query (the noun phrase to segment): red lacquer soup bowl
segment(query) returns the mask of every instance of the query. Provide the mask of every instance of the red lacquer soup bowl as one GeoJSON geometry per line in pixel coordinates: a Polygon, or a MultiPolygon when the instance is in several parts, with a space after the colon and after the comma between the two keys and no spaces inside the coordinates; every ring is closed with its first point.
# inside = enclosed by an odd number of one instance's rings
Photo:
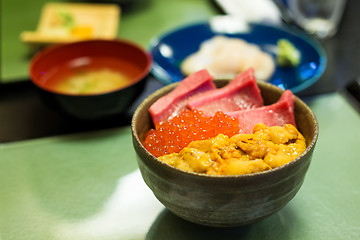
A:
{"type": "Polygon", "coordinates": [[[134,43],[124,40],[119,39],[115,40],[91,40],[53,46],[47,48],[35,55],[31,62],[29,70],[32,82],[38,87],[45,101],[55,107],[72,116],[83,119],[98,119],[122,113],[125,111],[143,90],[146,78],[150,71],[153,62],[150,54],[141,47],[134,43]]]}

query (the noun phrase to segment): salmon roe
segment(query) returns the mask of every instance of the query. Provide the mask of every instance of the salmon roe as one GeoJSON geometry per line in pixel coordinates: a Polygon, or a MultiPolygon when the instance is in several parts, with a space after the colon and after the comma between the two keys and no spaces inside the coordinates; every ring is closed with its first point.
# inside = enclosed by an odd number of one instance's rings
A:
{"type": "Polygon", "coordinates": [[[192,141],[209,139],[218,135],[219,134],[223,134],[230,137],[240,132],[238,119],[229,116],[220,111],[219,111],[212,117],[206,117],[201,111],[193,110],[185,110],[180,114],[171,119],[156,126],[156,129],[151,129],[146,135],[143,144],[146,149],[153,155],[157,157],[172,153],[178,153],[192,141]]]}

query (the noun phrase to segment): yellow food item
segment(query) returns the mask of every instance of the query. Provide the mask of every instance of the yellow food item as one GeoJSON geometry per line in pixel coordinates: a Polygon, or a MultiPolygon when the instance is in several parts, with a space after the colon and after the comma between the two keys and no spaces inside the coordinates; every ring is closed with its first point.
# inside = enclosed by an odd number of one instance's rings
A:
{"type": "Polygon", "coordinates": [[[104,69],[92,70],[75,72],[74,74],[55,83],[53,88],[62,93],[73,94],[95,94],[108,92],[113,90],[118,89],[125,87],[131,83],[131,79],[126,75],[116,71],[109,69],[104,69]]]}
{"type": "Polygon", "coordinates": [[[159,157],[160,160],[168,164],[183,170],[214,175],[235,175],[255,173],[278,167],[291,161],[300,155],[306,148],[305,140],[302,134],[292,124],[285,124],[283,128],[278,126],[268,127],[264,124],[260,123],[254,127],[252,134],[238,134],[231,137],[221,134],[211,139],[192,142],[178,153],[174,153],[159,157]]]}
{"type": "Polygon", "coordinates": [[[80,38],[91,38],[94,34],[94,30],[92,26],[84,25],[77,25],[79,26],[74,26],[71,30],[71,34],[80,38]]]}
{"type": "Polygon", "coordinates": [[[85,39],[90,38],[94,36],[94,27],[90,24],[79,23],[77,20],[75,15],[71,12],[65,9],[60,9],[55,13],[57,14],[52,15],[52,16],[49,29],[47,29],[47,33],[59,36],[72,36],[85,39]]]}

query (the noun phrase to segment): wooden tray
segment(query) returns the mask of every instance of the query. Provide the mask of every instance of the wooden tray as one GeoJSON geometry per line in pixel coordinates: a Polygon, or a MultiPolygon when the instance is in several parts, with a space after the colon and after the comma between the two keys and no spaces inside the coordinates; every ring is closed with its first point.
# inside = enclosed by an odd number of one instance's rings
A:
{"type": "Polygon", "coordinates": [[[63,43],[89,39],[112,39],[116,37],[118,28],[120,13],[120,9],[118,5],[112,4],[92,4],[70,3],[47,3],[43,7],[39,23],[36,31],[25,31],[21,33],[20,37],[22,41],[31,44],[38,44],[63,43]]]}

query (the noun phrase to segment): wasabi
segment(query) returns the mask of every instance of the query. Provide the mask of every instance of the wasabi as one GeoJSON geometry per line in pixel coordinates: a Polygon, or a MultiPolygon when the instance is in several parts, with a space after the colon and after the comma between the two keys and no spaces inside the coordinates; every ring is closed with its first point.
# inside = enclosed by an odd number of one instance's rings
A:
{"type": "Polygon", "coordinates": [[[278,48],[277,59],[277,63],[279,66],[288,67],[294,67],[298,66],[301,60],[301,56],[300,52],[289,40],[285,39],[279,39],[277,43],[278,48]]]}

